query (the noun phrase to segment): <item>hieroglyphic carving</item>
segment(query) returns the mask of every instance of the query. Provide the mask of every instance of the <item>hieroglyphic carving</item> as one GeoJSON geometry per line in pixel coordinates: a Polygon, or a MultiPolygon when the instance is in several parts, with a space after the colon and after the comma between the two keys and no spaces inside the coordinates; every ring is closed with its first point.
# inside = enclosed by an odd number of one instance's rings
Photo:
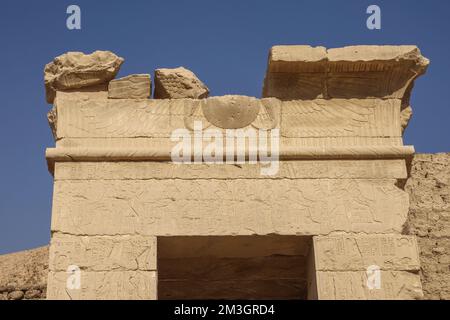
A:
{"type": "Polygon", "coordinates": [[[281,135],[288,137],[339,137],[346,136],[369,137],[401,137],[400,116],[400,100],[377,100],[369,99],[365,100],[349,99],[345,100],[341,99],[325,100],[318,99],[311,101],[290,101],[282,103],[281,114],[282,118],[281,129],[281,135]]]}
{"type": "Polygon", "coordinates": [[[318,299],[323,300],[396,300],[422,299],[423,295],[420,277],[417,273],[413,273],[406,271],[381,271],[381,288],[370,290],[367,284],[367,275],[366,271],[333,272],[328,271],[317,271],[317,289],[318,299]]]}
{"type": "Polygon", "coordinates": [[[156,237],[124,236],[110,236],[80,237],[56,233],[52,237],[50,249],[50,261],[49,265],[51,271],[66,271],[69,265],[76,265],[81,269],[88,271],[135,271],[139,270],[144,271],[156,270],[156,237]]]}
{"type": "Polygon", "coordinates": [[[130,299],[149,300],[153,300],[157,298],[157,271],[101,271],[97,272],[93,271],[85,271],[81,270],[80,277],[80,283],[81,287],[72,289],[67,288],[68,272],[49,272],[47,294],[47,299],[54,300],[92,300],[96,299],[115,300],[130,299]]]}
{"type": "Polygon", "coordinates": [[[319,178],[342,179],[406,179],[407,175],[406,170],[405,160],[388,160],[325,160],[281,161],[278,174],[271,176],[260,175],[260,164],[242,164],[238,166],[231,164],[215,165],[201,164],[203,165],[189,164],[182,165],[163,162],[60,162],[55,164],[54,180],[117,180],[140,179],[185,179],[189,180],[202,179],[272,179],[277,178],[298,179],[319,178]]]}
{"type": "Polygon", "coordinates": [[[335,231],[384,233],[400,232],[406,218],[408,207],[408,197],[406,193],[394,186],[395,180],[291,180],[287,179],[273,180],[174,180],[170,179],[158,180],[145,180],[100,181],[96,180],[78,181],[55,181],[52,230],[78,235],[116,235],[120,234],[161,235],[238,235],[293,234],[297,235],[326,234],[335,231]]]}
{"type": "Polygon", "coordinates": [[[365,271],[370,265],[375,265],[384,270],[413,270],[418,271],[420,268],[418,253],[417,243],[414,237],[401,235],[343,235],[339,236],[320,236],[314,237],[315,266],[317,271],[349,271],[354,270],[365,271]]]}
{"type": "MultiPolygon", "coordinates": [[[[336,145],[366,145],[373,140],[372,144],[376,144],[375,139],[384,144],[393,144],[388,139],[401,139],[400,108],[400,100],[346,100],[338,99],[330,100],[296,101],[282,102],[276,99],[258,99],[240,96],[215,97],[203,100],[186,99],[166,100],[94,99],[82,99],[77,92],[72,95],[58,96],[57,101],[58,120],[57,137],[62,138],[169,138],[173,130],[181,128],[193,129],[194,121],[201,121],[202,129],[213,128],[244,128],[250,125],[259,129],[281,128],[282,136],[289,138],[317,139],[316,146],[323,145],[326,139],[335,141],[336,145]],[[240,117],[242,111],[236,111],[242,107],[242,103],[248,103],[253,106],[248,119],[240,117]],[[219,107],[210,107],[217,102],[219,107]],[[350,141],[340,141],[335,139],[345,139],[350,141]],[[239,106],[234,112],[233,106],[239,106]],[[222,120],[227,118],[236,120],[222,120]],[[208,121],[208,116],[212,122],[208,121]]],[[[301,143],[303,139],[297,139],[294,143],[301,143]]]]}

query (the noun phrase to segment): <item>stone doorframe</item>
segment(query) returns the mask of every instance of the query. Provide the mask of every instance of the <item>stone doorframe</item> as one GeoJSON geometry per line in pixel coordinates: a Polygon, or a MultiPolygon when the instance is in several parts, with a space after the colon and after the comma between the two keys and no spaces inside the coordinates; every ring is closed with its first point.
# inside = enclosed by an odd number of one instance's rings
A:
{"type": "MultiPolygon", "coordinates": [[[[270,235],[313,236],[313,243],[309,256],[308,299],[418,299],[422,297],[418,251],[415,237],[401,234],[409,209],[408,195],[402,188],[408,176],[408,162],[414,154],[414,147],[403,145],[402,132],[409,118],[409,97],[414,79],[425,71],[428,62],[414,46],[376,47],[367,46],[330,49],[301,46],[278,46],[271,49],[262,99],[240,96],[227,96],[202,99],[110,99],[106,88],[82,88],[68,91],[56,90],[51,116],[56,142],[56,147],[47,149],[46,156],[54,181],[49,274],[47,295],[49,299],[157,299],[157,236],[245,236],[270,235]],[[277,172],[271,175],[261,175],[262,169],[271,163],[249,163],[249,142],[235,149],[248,161],[239,164],[199,163],[173,163],[171,154],[178,142],[171,139],[173,132],[180,129],[195,133],[195,123],[201,123],[201,130],[253,129],[268,132],[279,130],[277,172]]],[[[198,155],[193,150],[188,159],[194,160],[198,155]]]]}

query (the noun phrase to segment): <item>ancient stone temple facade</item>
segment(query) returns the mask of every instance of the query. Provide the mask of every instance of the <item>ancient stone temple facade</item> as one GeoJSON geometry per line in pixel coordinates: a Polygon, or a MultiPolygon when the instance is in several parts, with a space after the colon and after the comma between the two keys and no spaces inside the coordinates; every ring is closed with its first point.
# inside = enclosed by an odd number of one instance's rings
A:
{"type": "Polygon", "coordinates": [[[335,49],[304,46],[275,46],[270,51],[262,98],[239,96],[208,97],[210,89],[186,68],[158,69],[155,73],[155,95],[151,99],[151,76],[143,74],[114,79],[124,59],[109,52],[96,52],[90,55],[67,53],[46,66],[47,101],[54,105],[48,116],[57,144],[46,151],[49,168],[54,177],[54,187],[47,297],[51,299],[240,299],[419,299],[423,296],[419,272],[420,266],[416,237],[403,234],[409,208],[409,198],[404,188],[414,147],[403,145],[402,133],[412,115],[409,100],[415,79],[426,71],[428,61],[415,46],[358,46],[335,49]]]}

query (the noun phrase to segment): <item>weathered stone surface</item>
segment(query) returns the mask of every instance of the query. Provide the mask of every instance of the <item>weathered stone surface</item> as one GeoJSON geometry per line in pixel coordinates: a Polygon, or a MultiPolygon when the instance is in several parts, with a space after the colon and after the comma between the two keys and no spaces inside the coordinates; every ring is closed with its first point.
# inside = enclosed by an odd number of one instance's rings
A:
{"type": "Polygon", "coordinates": [[[376,265],[382,270],[401,270],[420,271],[420,266],[417,243],[415,237],[411,236],[397,235],[343,235],[339,236],[318,236],[313,238],[314,251],[315,257],[315,268],[319,271],[365,271],[369,266],[376,265]]]}
{"type": "Polygon", "coordinates": [[[151,95],[151,79],[149,74],[134,74],[122,78],[111,80],[108,87],[108,98],[117,99],[148,99],[151,95]]]}
{"type": "Polygon", "coordinates": [[[122,300],[134,299],[137,300],[154,300],[157,296],[157,273],[154,271],[119,271],[99,272],[81,271],[81,285],[79,289],[71,289],[67,288],[67,282],[68,278],[71,274],[64,272],[49,272],[47,298],[51,300],[122,300]]]}
{"type": "Polygon", "coordinates": [[[56,141],[57,137],[57,112],[55,106],[53,106],[51,110],[47,113],[47,117],[50,128],[52,132],[53,137],[56,141]]]}
{"type": "Polygon", "coordinates": [[[290,45],[286,46],[273,46],[269,52],[268,68],[267,72],[286,73],[298,73],[303,72],[314,73],[325,72],[328,58],[327,55],[327,49],[321,46],[315,47],[307,45],[290,45]]]}
{"type": "Polygon", "coordinates": [[[423,294],[419,275],[406,271],[381,271],[381,288],[370,290],[367,285],[367,275],[366,271],[336,272],[321,271],[317,271],[317,289],[318,299],[323,300],[397,300],[423,299],[423,294]]]}
{"type": "Polygon", "coordinates": [[[83,270],[88,271],[117,271],[121,270],[128,271],[133,271],[137,270],[144,271],[156,270],[156,237],[124,236],[95,236],[91,237],[85,236],[79,237],[56,233],[52,236],[50,254],[50,260],[49,267],[51,271],[66,271],[69,266],[76,265],[83,270]]]}
{"type": "Polygon", "coordinates": [[[55,181],[52,223],[52,230],[78,235],[117,235],[121,234],[160,235],[260,235],[271,234],[294,235],[315,235],[326,234],[337,230],[353,232],[394,233],[400,232],[405,221],[408,209],[408,197],[406,193],[394,186],[395,180],[322,180],[318,179],[306,180],[199,180],[153,180],[87,181],[55,181]],[[103,221],[110,221],[106,225],[103,221]]]}
{"type": "Polygon", "coordinates": [[[360,137],[360,145],[367,145],[364,141],[363,137],[401,137],[400,114],[400,100],[396,99],[383,100],[379,99],[338,99],[326,100],[319,99],[311,101],[289,101],[282,103],[281,110],[281,135],[285,137],[315,137],[319,136],[332,137],[337,140],[337,145],[345,145],[339,142],[339,138],[349,136],[360,137]]]}
{"type": "MultiPolygon", "coordinates": [[[[322,299],[416,299],[422,297],[417,245],[413,237],[400,234],[411,229],[405,225],[410,200],[403,188],[406,176],[406,163],[414,151],[413,147],[403,145],[402,133],[410,116],[409,100],[414,80],[427,69],[428,62],[415,46],[361,46],[338,49],[280,46],[272,49],[265,81],[264,99],[240,96],[208,97],[208,89],[187,69],[158,69],[155,76],[155,101],[142,96],[129,78],[113,81],[107,91],[108,80],[95,86],[56,90],[55,111],[50,114],[51,125],[56,126],[56,147],[46,151],[50,172],[56,167],[52,218],[51,271],[49,275],[49,297],[64,299],[111,298],[157,298],[157,273],[159,277],[160,298],[304,298],[308,291],[310,297],[322,299]],[[276,175],[267,178],[257,174],[263,165],[193,165],[179,166],[169,163],[176,141],[171,138],[175,129],[191,135],[201,125],[203,132],[232,135],[230,129],[263,129],[282,135],[279,140],[269,142],[279,147],[279,157],[270,163],[282,166],[276,175]],[[81,267],[82,290],[67,289],[68,264],[81,267]],[[381,289],[369,290],[366,271],[369,264],[381,267],[381,289]],[[156,260],[155,237],[164,238],[158,245],[158,264],[156,260]]],[[[445,240],[427,244],[439,264],[428,269],[442,270],[447,261],[445,240]]],[[[249,161],[249,136],[235,151],[249,161]]],[[[446,202],[424,197],[424,203],[439,207],[446,202]]],[[[198,161],[201,149],[186,151],[191,159],[198,161]]],[[[231,147],[223,140],[225,154],[231,147]]],[[[446,187],[445,179],[438,187],[446,187]]]]}
{"type": "MultiPolygon", "coordinates": [[[[6,292],[19,291],[36,288],[45,288],[47,279],[48,269],[48,246],[0,256],[0,293],[2,291],[6,292]]],[[[45,298],[44,294],[41,298],[45,298]]]]}
{"type": "Polygon", "coordinates": [[[201,121],[203,130],[210,128],[246,128],[267,129],[280,128],[285,145],[314,146],[333,146],[401,145],[400,99],[387,100],[375,99],[341,99],[305,101],[293,101],[283,102],[276,99],[258,99],[241,96],[214,97],[202,100],[188,99],[162,100],[146,100],[108,99],[103,95],[89,95],[85,93],[59,94],[56,100],[58,118],[57,135],[58,139],[69,138],[129,138],[134,137],[169,138],[173,131],[182,127],[192,131],[194,121],[201,121]],[[240,108],[243,103],[248,106],[244,115],[240,108]]]}
{"type": "Polygon", "coordinates": [[[410,212],[408,224],[408,231],[420,237],[441,238],[448,238],[450,233],[450,154],[425,154],[421,155],[417,155],[414,159],[411,171],[411,177],[404,188],[411,194],[410,208],[410,212]]]}
{"type": "Polygon", "coordinates": [[[203,113],[210,123],[216,126],[216,127],[234,129],[246,127],[256,120],[260,110],[260,105],[258,99],[244,96],[237,96],[227,95],[229,96],[217,97],[212,97],[206,100],[203,106],[203,113]]]}
{"type": "Polygon", "coordinates": [[[413,114],[413,112],[411,106],[408,105],[407,107],[401,110],[400,117],[402,132],[406,129],[413,114]]]}
{"type": "Polygon", "coordinates": [[[405,160],[394,160],[387,159],[383,160],[329,160],[315,161],[311,160],[293,161],[280,161],[278,174],[271,176],[261,175],[261,164],[243,164],[239,166],[229,164],[217,165],[201,164],[186,164],[182,165],[165,162],[59,162],[55,164],[54,180],[106,180],[155,179],[183,179],[188,180],[203,179],[215,179],[219,180],[234,179],[309,179],[318,178],[341,179],[407,179],[405,160]]]}
{"type": "Polygon", "coordinates": [[[450,180],[450,154],[422,154],[416,155],[412,163],[411,176],[406,183],[405,190],[410,193],[410,211],[406,231],[417,236],[419,246],[422,271],[421,275],[425,299],[450,299],[450,180]]]}
{"type": "Polygon", "coordinates": [[[100,84],[108,82],[113,79],[118,72],[120,67],[124,60],[113,53],[108,51],[96,51],[90,54],[85,54],[81,52],[69,52],[57,57],[50,63],[46,65],[44,71],[47,102],[52,103],[55,97],[56,91],[86,87],[100,84]]]}
{"type": "Polygon", "coordinates": [[[263,97],[276,97],[284,100],[326,98],[360,98],[373,97],[396,98],[403,100],[402,105],[408,106],[413,81],[426,71],[429,61],[422,56],[418,48],[414,46],[353,46],[327,50],[323,47],[297,46],[275,46],[270,51],[267,71],[263,91],[263,97]]]}
{"type": "Polygon", "coordinates": [[[195,74],[191,71],[182,67],[177,67],[179,68],[169,69],[163,68],[155,70],[155,86],[154,99],[178,99],[183,98],[202,99],[208,97],[209,90],[203,82],[199,80],[195,74]]]}
{"type": "Polygon", "coordinates": [[[8,299],[11,300],[22,300],[24,297],[24,293],[21,291],[13,291],[8,294],[8,299]]]}
{"type": "Polygon", "coordinates": [[[33,289],[31,290],[27,290],[25,293],[24,297],[28,300],[37,299],[41,298],[41,294],[42,294],[40,290],[33,289]]]}

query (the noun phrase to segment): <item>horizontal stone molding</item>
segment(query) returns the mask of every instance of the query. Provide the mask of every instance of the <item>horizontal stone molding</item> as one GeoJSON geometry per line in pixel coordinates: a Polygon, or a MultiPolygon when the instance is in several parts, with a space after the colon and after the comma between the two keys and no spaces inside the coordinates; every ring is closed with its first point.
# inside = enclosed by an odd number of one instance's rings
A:
{"type": "MultiPolygon", "coordinates": [[[[403,139],[400,137],[280,137],[279,141],[281,146],[295,146],[298,148],[311,148],[348,147],[354,147],[369,146],[373,147],[380,146],[403,146],[403,139]]],[[[136,137],[138,138],[64,138],[56,141],[56,147],[67,148],[113,148],[120,149],[125,148],[129,149],[131,148],[142,149],[167,146],[171,144],[167,138],[136,137]]],[[[248,140],[246,137],[246,147],[248,144],[248,140]]],[[[226,141],[224,141],[224,149],[226,146],[226,141]]],[[[206,140],[202,145],[207,145],[206,140]]],[[[270,138],[270,134],[267,136],[270,138]]]]}
{"type": "MultiPolygon", "coordinates": [[[[120,149],[110,148],[46,148],[46,157],[52,172],[54,162],[88,161],[86,162],[105,161],[170,161],[172,149],[168,144],[164,146],[142,149],[130,149],[124,148],[120,149]]],[[[413,146],[385,146],[363,147],[330,147],[326,148],[312,147],[299,148],[295,146],[282,146],[279,152],[279,160],[326,159],[402,159],[412,157],[415,151],[413,146]]],[[[258,154],[259,151],[254,149],[250,150],[247,149],[242,151],[235,149],[235,155],[243,154],[247,160],[250,153],[258,154]]],[[[190,158],[194,159],[194,152],[190,158]]]]}
{"type": "Polygon", "coordinates": [[[313,179],[307,180],[276,179],[268,180],[258,179],[212,180],[186,180],[172,179],[158,180],[117,180],[55,181],[52,222],[52,231],[78,235],[142,235],[160,236],[263,235],[275,234],[284,235],[326,235],[334,231],[378,233],[400,233],[407,217],[409,205],[408,194],[395,186],[396,180],[313,179]]]}

